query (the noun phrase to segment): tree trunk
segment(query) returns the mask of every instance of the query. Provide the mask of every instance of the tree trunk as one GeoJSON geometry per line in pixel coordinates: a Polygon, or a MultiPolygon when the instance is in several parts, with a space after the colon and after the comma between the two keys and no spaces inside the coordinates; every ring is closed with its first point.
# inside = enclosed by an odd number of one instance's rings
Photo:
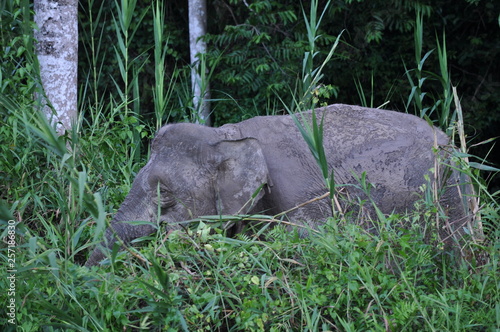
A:
{"type": "Polygon", "coordinates": [[[41,80],[47,99],[43,103],[43,111],[52,124],[56,123],[57,132],[62,135],[66,130],[70,130],[73,122],[77,120],[77,97],[78,25],[77,16],[78,0],[34,0],[35,22],[39,29],[35,31],[36,51],[40,67],[41,80]]]}
{"type": "Polygon", "coordinates": [[[207,21],[206,0],[189,0],[189,24],[190,46],[190,59],[192,68],[191,77],[193,96],[193,104],[194,108],[198,113],[198,117],[197,122],[207,125],[211,125],[210,116],[210,105],[209,101],[210,97],[209,85],[205,66],[200,66],[201,56],[206,53],[206,43],[199,38],[207,33],[207,21]]]}

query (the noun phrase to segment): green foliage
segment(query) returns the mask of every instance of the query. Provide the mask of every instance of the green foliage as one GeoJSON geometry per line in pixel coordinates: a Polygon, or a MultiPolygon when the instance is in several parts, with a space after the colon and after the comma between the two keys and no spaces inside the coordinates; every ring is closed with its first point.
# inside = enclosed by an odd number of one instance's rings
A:
{"type": "Polygon", "coordinates": [[[450,73],[448,69],[448,60],[445,36],[443,31],[443,40],[441,46],[436,35],[437,45],[437,54],[439,62],[439,68],[440,74],[436,74],[430,71],[424,71],[423,67],[426,61],[432,54],[434,50],[429,50],[422,58],[423,39],[423,16],[418,10],[414,33],[415,55],[416,68],[413,71],[407,70],[406,75],[412,88],[406,106],[406,110],[414,109],[414,113],[423,118],[436,117],[436,125],[449,134],[451,134],[451,130],[450,126],[456,121],[456,114],[451,110],[453,99],[452,86],[450,73]],[[433,80],[440,82],[442,88],[442,92],[431,95],[424,91],[424,83],[428,83],[433,80]],[[426,98],[429,94],[431,96],[426,98]]]}
{"type": "Polygon", "coordinates": [[[304,54],[302,73],[302,78],[298,84],[298,91],[292,95],[298,94],[298,98],[294,98],[293,102],[290,106],[284,105],[287,110],[290,114],[316,161],[322,173],[326,188],[329,192],[329,196],[333,207],[333,200],[335,193],[335,189],[334,170],[329,170],[323,143],[323,129],[324,119],[322,118],[318,125],[318,119],[314,110],[319,100],[320,95],[328,95],[329,91],[337,92],[331,85],[327,90],[320,83],[323,76],[322,70],[332,57],[338,44],[341,35],[339,35],[323,63],[319,67],[315,67],[314,58],[318,55],[316,42],[318,38],[317,34],[323,17],[330,3],[329,1],[318,19],[318,1],[312,1],[309,16],[303,10],[304,21],[307,29],[308,47],[304,54]],[[304,116],[303,111],[312,110],[312,115],[311,122],[304,116]]]}
{"type": "MultiPolygon", "coordinates": [[[[498,26],[498,3],[492,0],[450,2],[446,0],[440,0],[430,5],[424,1],[336,1],[327,6],[327,0],[319,0],[318,11],[326,9],[316,41],[316,62],[322,63],[340,31],[346,31],[334,57],[324,68],[324,87],[318,87],[318,103],[334,103],[359,104],[358,86],[371,86],[370,106],[384,105],[391,109],[423,112],[436,121],[448,121],[450,117],[438,115],[448,110],[451,103],[451,85],[459,85],[466,122],[472,124],[465,129],[470,138],[480,133],[479,141],[484,141],[496,135],[495,129],[500,119],[492,110],[499,104],[496,79],[498,50],[496,46],[500,37],[498,26]],[[419,23],[422,28],[419,35],[421,55],[414,57],[415,41],[409,38],[419,23]],[[421,22],[415,18],[417,12],[421,14],[421,22]],[[409,73],[413,82],[404,76],[409,73]],[[353,77],[358,84],[352,84],[353,77]]],[[[257,1],[208,1],[208,51],[205,65],[211,70],[212,107],[215,125],[234,122],[257,115],[273,114],[282,111],[282,99],[289,106],[293,101],[286,95],[302,73],[304,53],[309,50],[307,27],[301,19],[302,9],[309,11],[310,2],[261,0],[257,1]]],[[[152,2],[137,2],[133,13],[129,14],[130,32],[135,31],[128,43],[129,64],[135,64],[128,75],[131,85],[139,86],[139,98],[132,93],[129,100],[134,100],[132,110],[145,122],[158,126],[168,121],[186,121],[194,118],[189,73],[189,42],[187,34],[187,3],[166,3],[163,9],[162,31],[153,15],[152,2]],[[161,31],[164,43],[153,43],[152,37],[161,31]],[[157,97],[163,97],[163,107],[156,102],[157,97]],[[155,47],[162,48],[161,61],[155,47]]],[[[114,48],[120,26],[115,26],[112,13],[117,13],[122,3],[86,1],[81,6],[81,70],[84,74],[79,76],[82,83],[92,82],[92,89],[85,92],[95,105],[95,98],[121,100],[119,90],[114,88],[122,74],[114,48]],[[85,62],[96,54],[94,63],[85,62]]],[[[484,158],[490,149],[484,145],[477,145],[476,152],[484,158]]],[[[439,123],[440,127],[447,129],[447,123],[439,123]]],[[[490,158],[497,163],[496,156],[495,152],[490,158]]]]}
{"type": "MultiPolygon", "coordinates": [[[[431,220],[426,229],[419,228],[421,218],[434,219],[437,209],[430,200],[421,202],[415,214],[380,216],[372,222],[383,230],[378,237],[362,230],[355,215],[337,216],[327,221],[321,232],[310,231],[309,238],[300,238],[294,228],[271,227],[277,218],[259,216],[264,225],[249,234],[229,239],[219,227],[220,217],[192,223],[188,229],[168,234],[160,227],[139,250],[146,263],[123,252],[117,254],[113,264],[88,269],[82,266],[90,250],[99,242],[110,216],[123,200],[135,176],[148,157],[146,149],[139,150],[164,122],[189,120],[189,69],[184,66],[186,39],[179,26],[186,6],[144,2],[81,1],[80,118],[74,129],[60,138],[37,110],[32,96],[39,88],[30,32],[34,29],[28,1],[9,1],[0,3],[0,64],[0,234],[5,238],[8,220],[16,221],[16,318],[18,330],[32,331],[49,330],[109,331],[120,330],[247,330],[251,331],[330,330],[500,330],[500,294],[498,205],[494,199],[499,193],[489,193],[478,172],[495,170],[483,159],[465,165],[483,197],[482,224],[489,241],[470,244],[470,257],[456,257],[426,239],[436,231],[431,220]]],[[[215,2],[211,10],[220,10],[220,22],[211,24],[212,34],[206,37],[212,49],[206,60],[214,75],[216,119],[219,123],[276,111],[286,105],[316,105],[355,96],[341,79],[357,77],[360,88],[366,81],[366,69],[372,72],[370,104],[396,99],[412,91],[406,81],[388,94],[387,85],[392,86],[394,77],[403,76],[401,57],[409,65],[413,58],[398,54],[395,62],[384,58],[397,42],[412,50],[414,45],[401,42],[413,28],[416,5],[421,6],[423,18],[436,13],[420,2],[392,1],[387,13],[382,11],[382,1],[333,1],[320,19],[329,24],[309,24],[309,31],[300,19],[302,10],[297,1],[230,1],[226,3],[215,2]],[[341,29],[347,29],[334,55],[331,49],[341,29]],[[298,79],[301,88],[289,93],[298,79]],[[391,39],[398,32],[406,32],[404,37],[391,39]]],[[[425,83],[436,111],[444,107],[457,65],[473,65],[478,52],[487,60],[491,55],[478,46],[490,47],[492,42],[482,31],[465,39],[470,48],[458,56],[451,28],[438,39],[443,29],[422,29],[421,54],[426,53],[426,40],[437,40],[437,50],[424,59],[420,56],[415,59],[425,83]]],[[[493,109],[495,81],[485,74],[476,96],[478,109],[493,109]]],[[[494,1],[470,1],[472,9],[483,10],[485,25],[498,15],[494,1]]],[[[312,142],[321,166],[321,123],[311,126],[312,142]]],[[[7,263],[8,247],[2,241],[0,260],[7,263]]],[[[456,162],[471,156],[465,149],[456,155],[456,162]]],[[[456,21],[458,13],[442,13],[445,20],[456,21]]],[[[361,177],[360,185],[368,194],[371,186],[361,177]]],[[[0,325],[5,327],[7,317],[1,308],[0,325]]],[[[8,289],[8,279],[1,278],[0,289],[8,289]]],[[[416,70],[407,71],[417,87],[416,70]]],[[[324,2],[318,1],[318,12],[323,12],[324,2]]],[[[461,80],[460,91],[469,91],[461,80]]],[[[463,8],[460,3],[448,10],[463,8]]],[[[8,300],[6,291],[0,299],[8,300]]]]}
{"type": "MultiPolygon", "coordinates": [[[[360,86],[372,86],[370,105],[385,105],[390,109],[427,111],[435,121],[447,108],[451,101],[450,85],[459,85],[466,122],[474,125],[466,128],[469,137],[481,132],[480,142],[493,137],[500,118],[492,110],[499,104],[496,79],[498,51],[497,45],[500,37],[498,26],[498,2],[491,0],[451,2],[447,0],[440,0],[430,5],[424,1],[347,1],[335,1],[326,6],[327,1],[322,0],[317,3],[320,11],[328,7],[322,20],[326,22],[317,33],[316,48],[318,64],[324,61],[339,31],[346,31],[334,57],[324,68],[324,86],[332,91],[319,97],[321,103],[341,102],[348,104],[359,104],[357,88],[352,83],[353,77],[360,86]],[[409,37],[416,26],[415,17],[417,12],[421,13],[424,28],[419,36],[421,43],[421,55],[414,59],[414,41],[409,37]],[[415,98],[407,99],[414,90],[413,97],[423,100],[421,106],[415,98]],[[413,85],[405,76],[405,72],[412,75],[413,85]],[[438,47],[432,46],[439,36],[438,47]],[[435,106],[437,100],[442,100],[442,104],[435,106]],[[429,57],[422,57],[433,50],[429,57]],[[424,89],[420,94],[416,89],[424,89]]],[[[282,108],[282,102],[277,96],[285,97],[302,72],[304,53],[308,50],[307,27],[301,19],[302,9],[309,10],[309,2],[261,0],[257,1],[208,1],[208,28],[210,32],[205,38],[208,43],[207,67],[213,72],[210,82],[215,125],[238,121],[252,116],[278,113],[282,108]]],[[[136,31],[128,42],[129,64],[134,66],[129,74],[129,84],[139,86],[140,98],[132,93],[129,101],[134,100],[132,110],[147,123],[155,123],[156,128],[167,121],[185,121],[193,118],[192,100],[189,73],[189,43],[186,26],[187,18],[187,3],[168,3],[164,5],[163,44],[153,47],[153,36],[161,30],[153,17],[152,2],[136,2],[134,12],[129,14],[130,31],[136,31]],[[163,84],[164,92],[157,91],[161,85],[160,77],[173,84],[163,84]],[[164,94],[162,107],[154,100],[164,94]],[[155,47],[163,48],[161,62],[155,47]]],[[[121,2],[83,1],[81,8],[81,83],[92,82],[92,91],[86,90],[87,96],[95,104],[95,98],[121,100],[120,94],[113,81],[121,83],[122,72],[114,48],[120,26],[115,26],[113,17],[122,6],[121,2]],[[96,56],[92,64],[86,61],[96,56]]],[[[488,152],[488,147],[481,145],[476,148],[483,158],[488,152]]],[[[292,101],[289,97],[285,102],[289,106],[292,101]]]]}
{"type": "MultiPolygon", "coordinates": [[[[1,1],[0,7],[0,96],[9,96],[11,100],[19,100],[34,92],[36,82],[34,78],[36,64],[34,54],[33,45],[34,47],[33,37],[31,32],[35,27],[31,14],[29,1],[1,1]]],[[[5,104],[6,100],[3,97],[0,101],[0,110],[5,110],[5,104]]]]}
{"type": "MultiPolygon", "coordinates": [[[[243,15],[240,21],[225,25],[223,32],[218,34],[212,33],[205,38],[209,46],[209,56],[216,56],[220,58],[220,65],[214,76],[214,86],[221,85],[225,87],[224,92],[233,96],[242,108],[253,112],[248,114],[239,114],[234,112],[233,100],[218,103],[215,115],[217,123],[233,122],[252,115],[263,114],[268,103],[279,106],[281,102],[275,97],[278,95],[283,97],[287,95],[291,86],[295,84],[304,52],[310,52],[310,47],[305,41],[306,32],[293,32],[293,27],[300,23],[296,12],[300,12],[299,2],[288,6],[276,1],[263,0],[254,2],[244,11],[237,13],[243,15]],[[252,99],[246,100],[238,96],[252,95],[252,99]],[[262,50],[267,55],[262,57],[262,50]]],[[[335,37],[318,33],[315,42],[323,45],[335,41],[335,37]]],[[[285,104],[290,104],[291,100],[287,99],[285,104]]]]}
{"type": "MultiPolygon", "coordinates": [[[[18,312],[20,325],[29,332],[48,327],[81,330],[114,330],[122,328],[180,330],[198,330],[229,329],[257,331],[322,330],[348,325],[355,330],[458,330],[498,328],[500,323],[494,307],[500,298],[497,266],[499,257],[491,250],[491,262],[479,267],[456,264],[456,259],[424,243],[422,230],[417,227],[406,231],[388,228],[380,237],[361,232],[359,227],[348,220],[330,219],[320,233],[313,233],[305,240],[279,227],[266,231],[266,240],[242,235],[235,239],[226,238],[221,230],[202,223],[189,232],[179,231],[169,234],[169,241],[162,245],[160,241],[143,249],[144,253],[156,253],[149,266],[119,256],[115,266],[94,268],[90,270],[57,260],[47,269],[42,245],[33,251],[19,250],[19,258],[28,261],[31,254],[33,267],[25,267],[19,274],[20,278],[26,274],[18,290],[26,300],[18,312]],[[36,287],[29,287],[34,281],[32,274],[37,274],[36,287]]],[[[402,218],[409,224],[420,217],[416,215],[402,218]]],[[[401,221],[402,216],[389,216],[392,221],[401,221]]],[[[159,233],[154,238],[161,238],[166,235],[159,233]]]]}
{"type": "MultiPolygon", "coordinates": [[[[159,127],[168,121],[183,121],[187,118],[184,99],[177,98],[185,88],[189,80],[181,68],[177,68],[176,63],[181,59],[181,55],[189,57],[178,44],[182,39],[181,30],[172,27],[172,17],[165,14],[172,11],[169,5],[161,6],[147,2],[127,1],[117,2],[86,1],[82,3],[80,13],[80,69],[82,73],[79,77],[83,95],[79,99],[83,110],[89,105],[95,108],[97,104],[118,103],[122,102],[127,112],[131,111],[130,115],[159,127]],[[170,98],[175,90],[176,98],[170,98]]],[[[103,109],[105,115],[112,110],[103,109]]]]}
{"type": "MultiPolygon", "coordinates": [[[[158,1],[153,9],[154,31],[154,52],[155,74],[155,87],[153,92],[155,111],[156,123],[155,127],[157,131],[161,128],[162,124],[168,122],[168,118],[169,114],[167,114],[168,101],[172,95],[172,89],[165,90],[165,66],[168,49],[168,38],[165,36],[163,28],[165,25],[165,19],[164,8],[158,1]]],[[[169,87],[174,86],[171,83],[169,87]]]]}

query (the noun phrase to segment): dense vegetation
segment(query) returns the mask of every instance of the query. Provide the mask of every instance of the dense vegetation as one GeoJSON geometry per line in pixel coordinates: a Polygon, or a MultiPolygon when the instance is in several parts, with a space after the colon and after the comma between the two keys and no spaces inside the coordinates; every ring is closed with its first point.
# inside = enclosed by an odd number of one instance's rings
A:
{"type": "MultiPolygon", "coordinates": [[[[434,227],[438,208],[424,197],[412,214],[379,216],[380,237],[364,232],[357,224],[355,215],[337,216],[326,221],[324,228],[304,239],[273,225],[271,217],[247,235],[226,238],[217,218],[192,223],[186,231],[167,234],[160,228],[138,248],[123,252],[112,252],[107,264],[90,270],[82,266],[89,252],[101,238],[104,227],[129,190],[134,176],[148,158],[148,143],[157,129],[168,121],[189,121],[196,117],[188,81],[187,6],[168,1],[164,8],[148,1],[137,3],[136,8],[113,2],[89,1],[80,2],[80,119],[73,131],[60,138],[37,110],[38,102],[33,93],[40,90],[31,34],[33,26],[29,0],[0,2],[0,117],[0,232],[5,240],[0,251],[1,264],[9,270],[10,221],[15,221],[15,299],[18,329],[26,331],[53,330],[263,330],[276,331],[305,330],[356,331],[360,330],[489,331],[500,329],[499,215],[498,194],[481,178],[493,174],[487,144],[480,144],[483,159],[470,157],[470,163],[462,167],[477,186],[486,238],[467,237],[467,244],[455,253],[443,249],[434,227]],[[125,48],[114,48],[116,38],[123,38],[125,48]],[[427,220],[428,228],[417,227],[419,218],[427,220]],[[415,225],[403,230],[395,226],[401,223],[415,225]],[[122,17],[130,17],[129,24],[119,24],[122,17]]],[[[212,90],[213,117],[218,124],[306,105],[339,102],[380,106],[428,116],[449,133],[456,133],[454,123],[463,108],[469,146],[490,138],[498,124],[498,86],[499,4],[495,1],[332,1],[328,7],[325,1],[298,1],[259,1],[209,0],[209,54],[204,58],[212,90]],[[318,5],[316,30],[314,22],[314,4],[318,5]],[[337,48],[331,54],[332,46],[342,31],[337,48]]],[[[10,302],[11,279],[1,278],[1,304],[10,302]]],[[[8,323],[8,307],[1,306],[0,325],[13,329],[8,323]]]]}
{"type": "MultiPolygon", "coordinates": [[[[327,63],[323,71],[324,79],[318,92],[325,103],[360,104],[416,113],[428,109],[428,114],[445,93],[442,80],[446,75],[449,84],[457,87],[463,107],[468,137],[473,145],[496,136],[500,121],[498,88],[499,82],[500,30],[498,20],[500,5],[496,0],[382,1],[346,1],[331,1],[325,13],[315,41],[318,63],[324,59],[336,37],[343,31],[341,42],[336,51],[334,60],[327,63]],[[422,46],[419,54],[416,53],[414,37],[416,11],[423,15],[422,46]],[[447,65],[443,74],[437,45],[445,46],[447,65]],[[416,84],[422,99],[421,104],[409,98],[416,84]]],[[[307,31],[303,22],[302,7],[309,8],[311,1],[284,1],[262,0],[249,2],[233,0],[208,0],[208,29],[210,34],[206,36],[209,52],[206,58],[206,64],[210,71],[213,115],[216,125],[283,110],[282,99],[290,101],[290,87],[294,88],[302,70],[304,52],[308,51],[307,31]]],[[[109,94],[118,98],[113,80],[121,76],[113,48],[117,33],[113,27],[113,3],[93,2],[82,4],[81,75],[82,84],[97,75],[97,94],[108,99],[109,94]],[[92,38],[101,43],[94,64],[87,55],[92,38]],[[92,68],[97,68],[99,73],[91,73],[92,68]]],[[[172,87],[177,98],[170,98],[164,121],[169,114],[175,122],[192,116],[192,103],[186,85],[189,80],[187,65],[189,61],[188,15],[187,2],[178,3],[168,2],[165,9],[164,35],[168,36],[165,60],[165,74],[175,83],[172,87]]],[[[153,93],[156,74],[151,64],[157,62],[152,46],[153,15],[147,2],[138,3],[129,31],[137,30],[130,42],[130,66],[140,73],[137,77],[141,96],[137,110],[146,119],[154,117],[153,93]]],[[[498,165],[500,161],[498,150],[490,151],[491,145],[472,146],[472,152],[498,165]]],[[[319,0],[319,8],[325,8],[327,0],[319,0]]],[[[91,101],[92,90],[87,93],[91,101]]]]}

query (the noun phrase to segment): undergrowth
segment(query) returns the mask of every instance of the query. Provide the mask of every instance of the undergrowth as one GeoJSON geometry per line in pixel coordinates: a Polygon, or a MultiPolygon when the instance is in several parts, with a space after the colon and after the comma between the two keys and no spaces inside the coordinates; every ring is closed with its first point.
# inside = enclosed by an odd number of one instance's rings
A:
{"type": "MultiPolygon", "coordinates": [[[[136,174],[148,158],[147,148],[140,149],[170,116],[187,119],[191,116],[174,114],[180,110],[168,107],[168,99],[191,100],[174,88],[182,78],[181,73],[165,86],[163,69],[156,66],[155,121],[143,124],[134,102],[141,95],[134,76],[136,64],[123,48],[114,54],[123,64],[122,82],[115,82],[122,98],[103,103],[96,85],[100,73],[99,34],[97,23],[92,30],[96,44],[89,47],[89,79],[81,94],[81,115],[73,130],[60,138],[37,110],[37,104],[31,97],[33,90],[39,88],[28,40],[3,38],[11,48],[21,49],[17,58],[11,53],[2,53],[2,69],[13,71],[14,76],[0,76],[0,105],[2,125],[0,129],[0,234],[4,241],[0,249],[0,258],[8,276],[15,275],[15,284],[9,278],[0,278],[1,303],[15,302],[15,325],[9,324],[11,310],[5,305],[0,308],[0,325],[6,330],[35,331],[103,331],[130,330],[203,331],[207,330],[258,331],[357,331],[362,330],[385,331],[413,330],[432,331],[500,331],[499,207],[478,176],[476,169],[488,169],[483,162],[466,171],[475,181],[481,203],[482,224],[488,240],[469,244],[478,255],[459,257],[425,240],[430,229],[419,229],[420,218],[434,219],[435,207],[423,200],[415,212],[404,215],[381,216],[380,227],[386,227],[377,235],[367,233],[357,224],[355,215],[338,215],[325,221],[323,228],[302,239],[297,229],[280,227],[265,221],[255,230],[230,238],[210,219],[194,222],[185,230],[166,234],[163,228],[140,242],[137,249],[145,260],[139,260],[127,252],[116,252],[113,262],[89,269],[83,266],[90,250],[98,243],[111,215],[124,199],[136,174]],[[384,226],[401,224],[414,225],[406,229],[384,226]],[[27,70],[15,71],[16,64],[27,70]]],[[[322,93],[334,93],[334,87],[321,86],[313,64],[314,44],[305,58],[300,100],[314,101],[322,93]]],[[[162,8],[155,8],[155,37],[159,44],[166,39],[160,32],[162,8]]],[[[32,31],[31,22],[20,12],[10,16],[13,23],[32,31]],[[15,18],[25,17],[26,23],[15,18]]],[[[155,43],[155,62],[162,63],[166,50],[155,43]]],[[[414,106],[419,95],[416,90],[407,101],[414,106]]],[[[122,38],[129,38],[133,33],[116,30],[122,38]]],[[[324,173],[332,188],[335,184],[326,169],[324,173]]],[[[464,149],[456,158],[469,157],[464,149]]],[[[320,133],[316,131],[315,141],[321,141],[320,133]]],[[[416,71],[407,71],[409,80],[416,71]]],[[[443,41],[439,54],[445,54],[443,41]]],[[[439,121],[448,126],[447,120],[439,121]]]]}

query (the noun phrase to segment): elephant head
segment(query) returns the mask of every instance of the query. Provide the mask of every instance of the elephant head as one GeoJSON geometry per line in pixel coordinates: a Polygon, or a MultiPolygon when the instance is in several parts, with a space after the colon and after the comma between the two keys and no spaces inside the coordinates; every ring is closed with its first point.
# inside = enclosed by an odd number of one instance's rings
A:
{"type": "MultiPolygon", "coordinates": [[[[153,225],[133,225],[126,222],[135,221],[163,222],[173,229],[178,228],[178,223],[198,216],[209,215],[247,213],[258,208],[260,199],[264,194],[264,187],[268,182],[268,171],[262,150],[257,140],[253,138],[226,140],[219,138],[215,129],[186,123],[166,126],[160,130],[153,142],[150,160],[139,172],[126,199],[111,222],[112,229],[106,230],[106,241],[102,245],[109,248],[116,242],[117,235],[125,244],[136,238],[154,233],[153,225]]],[[[87,266],[95,265],[104,258],[103,250],[96,248],[87,262],[87,266]]]]}

